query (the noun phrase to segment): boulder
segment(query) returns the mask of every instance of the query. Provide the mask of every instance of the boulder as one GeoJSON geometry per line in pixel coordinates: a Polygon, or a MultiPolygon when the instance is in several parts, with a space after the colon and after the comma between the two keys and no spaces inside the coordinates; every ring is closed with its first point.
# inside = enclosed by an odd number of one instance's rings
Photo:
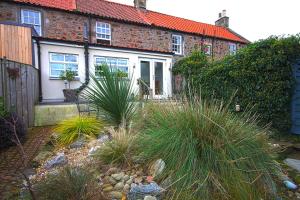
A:
{"type": "Polygon", "coordinates": [[[78,140],[71,144],[70,147],[72,149],[77,149],[82,148],[85,144],[85,143],[84,139],[78,139],[78,140]]]}
{"type": "Polygon", "coordinates": [[[33,162],[40,164],[44,161],[49,157],[53,155],[53,153],[49,151],[41,151],[33,160],[33,162]]]}
{"type": "Polygon", "coordinates": [[[51,159],[46,162],[44,167],[48,170],[55,167],[60,166],[67,164],[67,162],[68,162],[66,157],[64,153],[58,153],[55,157],[51,159]]]}
{"type": "Polygon", "coordinates": [[[165,163],[162,159],[159,159],[155,161],[153,165],[151,165],[150,170],[150,175],[154,177],[158,176],[159,175],[163,172],[164,169],[166,164],[165,163]]]}
{"type": "Polygon", "coordinates": [[[284,164],[285,163],[290,167],[298,171],[299,173],[300,171],[300,160],[288,158],[284,160],[284,164]]]}

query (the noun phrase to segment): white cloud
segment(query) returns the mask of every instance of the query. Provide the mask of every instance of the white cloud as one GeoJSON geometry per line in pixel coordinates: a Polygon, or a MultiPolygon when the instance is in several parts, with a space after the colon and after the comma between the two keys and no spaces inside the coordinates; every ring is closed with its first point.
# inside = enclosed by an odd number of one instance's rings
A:
{"type": "MultiPolygon", "coordinates": [[[[213,24],[218,17],[218,13],[225,9],[227,10],[227,14],[230,18],[230,27],[237,32],[251,41],[253,41],[266,38],[271,35],[295,34],[300,32],[299,24],[300,22],[300,0],[221,0],[147,0],[147,9],[198,21],[213,24]]],[[[133,5],[133,0],[110,0],[125,4],[133,5]]]]}

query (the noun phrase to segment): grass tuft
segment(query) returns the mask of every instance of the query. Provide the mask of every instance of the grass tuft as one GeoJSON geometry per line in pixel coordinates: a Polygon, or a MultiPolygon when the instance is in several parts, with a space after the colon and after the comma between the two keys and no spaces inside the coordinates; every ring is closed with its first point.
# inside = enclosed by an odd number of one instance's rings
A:
{"type": "Polygon", "coordinates": [[[65,120],[59,123],[58,126],[53,130],[58,133],[58,137],[57,140],[58,144],[63,145],[68,145],[80,138],[89,139],[95,138],[100,132],[103,128],[104,127],[104,123],[94,117],[84,116],[80,116],[65,120]]]}
{"type": "Polygon", "coordinates": [[[192,104],[170,105],[150,105],[147,110],[147,114],[145,117],[145,124],[142,136],[140,139],[143,155],[149,162],[161,158],[166,162],[166,169],[159,179],[171,178],[173,183],[168,190],[174,193],[169,195],[173,199],[185,199],[188,195],[188,199],[224,199],[266,199],[274,197],[276,190],[273,175],[277,174],[279,170],[278,166],[273,159],[270,148],[267,142],[266,129],[259,128],[256,124],[256,118],[246,114],[239,117],[230,112],[222,105],[213,102],[209,103],[195,100],[192,104]]]}

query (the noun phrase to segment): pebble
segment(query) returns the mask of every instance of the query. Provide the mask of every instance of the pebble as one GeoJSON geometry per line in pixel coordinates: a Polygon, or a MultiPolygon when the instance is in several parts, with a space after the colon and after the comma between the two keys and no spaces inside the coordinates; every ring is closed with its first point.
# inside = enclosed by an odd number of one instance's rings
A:
{"type": "Polygon", "coordinates": [[[121,173],[117,174],[112,174],[111,177],[113,177],[115,180],[120,181],[122,178],[123,180],[124,174],[122,171],[121,173]]]}
{"type": "Polygon", "coordinates": [[[125,175],[123,178],[124,181],[127,181],[131,178],[130,177],[129,175],[125,175]]]}
{"type": "Polygon", "coordinates": [[[127,192],[130,190],[130,184],[128,184],[126,183],[123,189],[126,193],[127,192]]]}
{"type": "Polygon", "coordinates": [[[123,193],[116,191],[114,191],[109,194],[113,197],[111,198],[121,199],[123,195],[121,194],[123,193]]]}
{"type": "Polygon", "coordinates": [[[120,191],[123,190],[124,186],[124,183],[122,182],[117,183],[114,187],[114,190],[120,191]]]}
{"type": "Polygon", "coordinates": [[[144,200],[157,200],[157,198],[152,196],[145,196],[144,200]]]}
{"type": "Polygon", "coordinates": [[[103,192],[109,192],[113,190],[113,186],[109,184],[105,184],[104,186],[103,184],[103,192]]]}
{"type": "Polygon", "coordinates": [[[113,167],[109,169],[106,173],[107,175],[111,175],[117,173],[118,172],[118,168],[113,167]]]}

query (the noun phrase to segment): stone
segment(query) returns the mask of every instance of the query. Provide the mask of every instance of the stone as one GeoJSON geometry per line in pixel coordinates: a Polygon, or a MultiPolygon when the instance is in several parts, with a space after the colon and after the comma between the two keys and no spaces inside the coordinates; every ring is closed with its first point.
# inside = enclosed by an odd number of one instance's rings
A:
{"type": "Polygon", "coordinates": [[[295,195],[297,199],[300,199],[300,193],[299,192],[295,192],[295,195]]]}
{"type": "Polygon", "coordinates": [[[298,171],[299,173],[300,171],[300,160],[288,158],[284,160],[284,164],[285,163],[290,167],[298,171]]]}
{"type": "Polygon", "coordinates": [[[118,168],[113,167],[109,169],[109,170],[105,173],[109,175],[114,174],[118,172],[118,168]]]}
{"type": "Polygon", "coordinates": [[[40,164],[44,161],[49,157],[53,155],[53,153],[49,151],[41,151],[33,160],[33,162],[35,162],[39,164],[40,164]]]}
{"type": "Polygon", "coordinates": [[[72,149],[77,149],[82,148],[85,144],[85,143],[84,139],[78,139],[78,140],[71,144],[70,147],[72,149]]]}
{"type": "Polygon", "coordinates": [[[67,164],[67,162],[68,162],[66,157],[64,153],[58,153],[55,157],[49,160],[45,163],[45,169],[49,170],[50,169],[54,167],[61,166],[67,164]]]}
{"type": "Polygon", "coordinates": [[[89,157],[90,156],[94,155],[96,151],[101,147],[99,146],[94,146],[96,147],[91,147],[88,153],[89,157]]]}
{"type": "Polygon", "coordinates": [[[130,178],[127,182],[126,180],[126,184],[131,185],[133,182],[133,178],[130,178]]]}
{"type": "Polygon", "coordinates": [[[124,181],[127,181],[131,178],[130,177],[129,175],[125,175],[123,178],[124,181]]]}
{"type": "Polygon", "coordinates": [[[153,196],[145,196],[144,200],[157,200],[157,198],[153,196]]]}
{"type": "Polygon", "coordinates": [[[112,174],[111,177],[118,181],[122,180],[124,176],[124,173],[119,173],[117,174],[112,174]]]}
{"type": "Polygon", "coordinates": [[[139,177],[134,178],[134,182],[138,184],[143,182],[143,177],[139,176],[139,177]]]}
{"type": "Polygon", "coordinates": [[[127,184],[127,182],[124,186],[123,190],[126,192],[128,192],[130,189],[130,184],[127,184]]]}
{"type": "Polygon", "coordinates": [[[162,189],[161,187],[156,184],[158,183],[153,182],[152,183],[145,185],[140,184],[142,185],[140,185],[132,184],[131,187],[129,194],[129,196],[131,195],[135,196],[137,194],[149,194],[151,196],[156,196],[156,195],[161,193],[163,191],[163,187],[162,189]]]}
{"type": "Polygon", "coordinates": [[[117,184],[117,181],[113,178],[111,177],[110,176],[108,180],[110,184],[111,183],[113,185],[117,184]]]}
{"type": "Polygon", "coordinates": [[[123,190],[124,186],[124,183],[122,182],[117,183],[114,187],[114,190],[120,191],[123,190]]]}
{"type": "Polygon", "coordinates": [[[154,162],[154,163],[150,168],[150,174],[154,177],[158,176],[159,175],[163,172],[164,169],[166,164],[165,163],[162,159],[158,159],[158,160],[154,162]]]}
{"type": "Polygon", "coordinates": [[[103,192],[108,192],[112,191],[114,187],[112,185],[108,184],[105,184],[101,187],[103,188],[103,192]]]}
{"type": "Polygon", "coordinates": [[[114,198],[118,199],[122,199],[123,195],[122,192],[116,191],[114,191],[110,193],[111,197],[114,198]]]}
{"type": "Polygon", "coordinates": [[[108,141],[110,141],[110,139],[109,135],[105,134],[106,135],[99,135],[98,139],[96,140],[100,143],[104,143],[108,141]]]}

